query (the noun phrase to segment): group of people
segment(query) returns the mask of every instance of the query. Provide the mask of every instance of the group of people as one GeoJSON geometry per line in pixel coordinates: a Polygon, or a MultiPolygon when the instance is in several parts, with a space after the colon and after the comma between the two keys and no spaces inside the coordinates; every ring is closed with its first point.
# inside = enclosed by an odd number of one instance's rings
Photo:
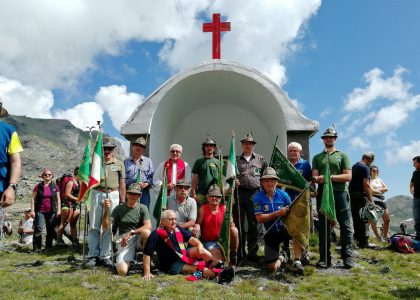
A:
{"type": "MultiPolygon", "coordinates": [[[[115,144],[111,138],[103,138],[103,149],[106,180],[102,180],[92,189],[89,211],[88,243],[89,249],[84,267],[104,266],[109,267],[114,265],[112,254],[115,254],[115,265],[118,274],[123,275],[127,274],[139,248],[143,250],[144,280],[153,278],[151,271],[151,257],[157,252],[159,269],[170,274],[188,273],[190,280],[219,277],[223,265],[233,266],[242,260],[260,261],[258,236],[260,229],[264,227],[264,264],[268,270],[275,271],[289,260],[297,274],[303,274],[303,265],[309,262],[307,250],[290,237],[282,221],[297,194],[294,190],[280,189],[278,173],[268,165],[264,157],[255,152],[256,141],[250,133],[241,139],[242,153],[237,158],[238,176],[235,183],[237,190],[232,218],[229,222],[230,239],[229,252],[224,251],[218,243],[226,208],[223,202],[223,191],[218,184],[220,162],[215,156],[217,146],[215,140],[209,137],[202,143],[203,157],[196,160],[192,167],[182,159],[183,147],[177,143],[170,146],[168,160],[163,162],[154,171],[152,161],[144,155],[147,143],[141,136],[132,143],[132,155],[122,162],[114,157],[115,144]],[[150,190],[159,191],[164,181],[167,185],[167,206],[158,221],[157,228],[153,230],[150,215],[150,190]],[[111,241],[115,234],[117,238],[115,253],[111,241]],[[295,258],[291,258],[290,244],[295,258]]],[[[384,224],[380,233],[375,223],[370,224],[378,240],[387,239],[390,219],[383,194],[389,189],[378,176],[379,168],[372,164],[375,157],[372,152],[363,153],[361,161],[352,166],[347,155],[336,148],[337,133],[334,128],[328,128],[321,137],[324,144],[324,150],[313,157],[312,165],[301,157],[303,147],[295,141],[287,145],[290,162],[312,186],[317,186],[316,199],[317,212],[321,207],[324,184],[331,179],[334,198],[334,208],[340,231],[341,256],[345,269],[354,267],[352,239],[356,239],[358,247],[369,247],[369,222],[359,216],[360,209],[368,204],[382,207],[384,224]],[[323,178],[328,168],[330,177],[323,178]]],[[[51,248],[55,236],[58,247],[64,244],[65,227],[70,224],[69,238],[75,246],[79,245],[76,224],[80,215],[80,205],[78,201],[79,185],[76,168],[72,177],[64,182],[53,182],[53,172],[49,169],[44,169],[41,175],[42,181],[34,187],[31,202],[31,208],[26,210],[18,231],[25,237],[33,236],[33,251],[41,251],[43,226],[47,232],[45,246],[51,248]],[[60,221],[56,232],[53,225],[57,216],[60,221]],[[29,224],[33,218],[33,229],[29,224]]],[[[12,127],[0,122],[5,152],[0,154],[1,166],[6,171],[1,173],[0,189],[3,208],[14,203],[15,192],[20,175],[20,143],[12,127]]],[[[329,230],[334,223],[319,213],[319,260],[315,265],[320,268],[329,268],[333,266],[329,230]]],[[[413,208],[417,238],[420,232],[420,174],[420,156],[413,159],[415,170],[409,188],[415,198],[413,208]]]]}

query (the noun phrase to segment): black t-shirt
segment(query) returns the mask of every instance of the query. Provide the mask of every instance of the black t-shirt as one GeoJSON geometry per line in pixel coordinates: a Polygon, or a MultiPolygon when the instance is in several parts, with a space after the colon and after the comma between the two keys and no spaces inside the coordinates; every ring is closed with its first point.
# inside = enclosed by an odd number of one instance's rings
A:
{"type": "MultiPolygon", "coordinates": [[[[176,262],[180,260],[179,256],[175,253],[173,249],[164,242],[159,236],[157,230],[153,230],[148,239],[144,250],[144,254],[151,256],[156,250],[159,260],[159,269],[163,271],[168,271],[171,265],[176,262]]],[[[192,236],[191,232],[188,231],[181,227],[177,225],[177,227],[181,232],[183,236],[183,240],[187,249],[187,242],[192,236]]],[[[167,234],[172,244],[178,253],[181,253],[176,237],[175,232],[167,234]]]]}
{"type": "Polygon", "coordinates": [[[362,162],[358,162],[352,166],[352,179],[349,186],[349,191],[352,192],[364,192],[363,181],[366,178],[370,179],[370,170],[368,166],[364,163],[362,162]]]}
{"type": "Polygon", "coordinates": [[[415,170],[413,173],[411,181],[414,185],[414,195],[412,195],[416,198],[420,198],[420,170],[415,170]]]}

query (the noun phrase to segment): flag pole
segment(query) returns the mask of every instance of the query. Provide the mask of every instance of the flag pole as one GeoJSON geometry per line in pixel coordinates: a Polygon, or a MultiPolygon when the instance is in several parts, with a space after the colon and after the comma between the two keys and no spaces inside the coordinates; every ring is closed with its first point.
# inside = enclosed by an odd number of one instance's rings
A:
{"type": "MultiPolygon", "coordinates": [[[[102,158],[102,169],[103,167],[105,189],[106,199],[109,200],[109,190],[107,180],[107,174],[106,169],[104,152],[103,145],[103,138],[101,148],[103,160],[102,158]]],[[[108,216],[109,220],[109,228],[111,237],[110,242],[110,247],[112,267],[116,267],[114,265],[114,259],[113,242],[113,238],[112,221],[111,214],[110,211],[108,216]]],[[[104,133],[103,132],[103,129],[101,125],[101,121],[97,121],[97,124],[99,128],[100,132],[104,133]]],[[[112,200],[111,202],[111,209],[112,207],[112,200]]],[[[102,206],[102,211],[104,208],[104,206],[102,206]]]]}
{"type": "MultiPolygon", "coordinates": [[[[274,153],[274,149],[272,152],[272,155],[270,159],[270,163],[269,165],[270,167],[273,161],[274,153]]],[[[277,134],[275,141],[273,149],[274,148],[277,146],[278,136],[277,134]]]]}
{"type": "MultiPolygon", "coordinates": [[[[328,267],[327,247],[328,245],[327,239],[328,237],[328,223],[327,216],[324,215],[325,221],[325,232],[324,230],[325,236],[325,255],[325,266],[328,267]]],[[[328,152],[326,156],[327,158],[327,167],[329,171],[329,155],[328,152]]],[[[325,182],[325,177],[324,179],[324,184],[325,182]]],[[[322,200],[321,203],[323,200],[322,198],[322,200]]],[[[328,173],[329,175],[329,172],[328,173]]]]}

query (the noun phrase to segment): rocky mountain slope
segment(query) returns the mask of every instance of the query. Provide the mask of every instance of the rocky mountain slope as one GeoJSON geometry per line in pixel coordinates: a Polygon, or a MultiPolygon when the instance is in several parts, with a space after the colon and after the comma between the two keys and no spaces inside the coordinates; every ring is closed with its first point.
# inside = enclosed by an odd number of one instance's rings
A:
{"type": "MultiPolygon", "coordinates": [[[[32,189],[36,182],[40,180],[39,176],[43,168],[47,167],[53,170],[56,178],[67,172],[72,172],[73,168],[80,164],[89,134],[77,128],[69,120],[51,119],[41,119],[10,115],[1,120],[15,127],[21,141],[24,151],[21,155],[22,159],[22,178],[19,187],[18,194],[23,198],[29,197],[32,189]]],[[[124,159],[124,153],[119,142],[120,141],[114,140],[117,145],[116,152],[116,157],[120,159],[124,159]]],[[[96,137],[96,130],[93,134],[94,138],[96,137]]]]}

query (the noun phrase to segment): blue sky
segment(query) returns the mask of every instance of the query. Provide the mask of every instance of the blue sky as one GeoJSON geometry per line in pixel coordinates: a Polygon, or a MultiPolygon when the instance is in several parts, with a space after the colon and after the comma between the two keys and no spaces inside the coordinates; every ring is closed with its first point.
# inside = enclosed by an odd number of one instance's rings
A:
{"type": "MultiPolygon", "coordinates": [[[[338,147],[349,154],[352,162],[359,161],[362,151],[371,150],[376,153],[381,177],[390,188],[389,196],[408,193],[408,186],[412,170],[412,157],[420,154],[420,138],[418,132],[420,97],[420,65],[419,54],[420,2],[415,0],[395,1],[335,1],[305,0],[273,1],[258,0],[240,1],[181,0],[127,1],[46,1],[0,0],[0,95],[11,114],[45,118],[66,118],[80,128],[95,124],[97,120],[104,120],[105,131],[121,139],[119,128],[135,108],[154,90],[171,76],[202,61],[211,58],[211,34],[201,32],[201,23],[209,21],[212,12],[221,12],[222,19],[232,22],[232,31],[223,35],[222,58],[238,62],[257,69],[269,77],[283,89],[308,118],[319,120],[321,131],[334,123],[339,133],[338,147]]],[[[322,142],[318,133],[311,141],[311,155],[322,150],[322,142]]]]}

